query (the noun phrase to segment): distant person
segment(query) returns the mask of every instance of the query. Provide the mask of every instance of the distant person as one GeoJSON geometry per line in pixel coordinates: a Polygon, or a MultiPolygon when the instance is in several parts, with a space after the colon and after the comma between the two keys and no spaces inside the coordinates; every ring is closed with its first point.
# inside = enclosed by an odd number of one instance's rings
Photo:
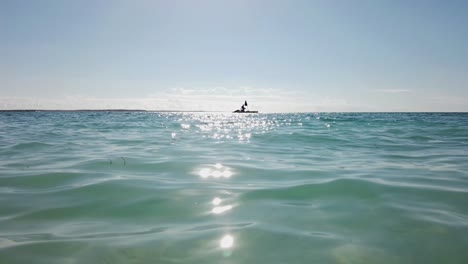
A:
{"type": "Polygon", "coordinates": [[[244,103],[241,107],[241,112],[245,112],[245,106],[244,103]]]}

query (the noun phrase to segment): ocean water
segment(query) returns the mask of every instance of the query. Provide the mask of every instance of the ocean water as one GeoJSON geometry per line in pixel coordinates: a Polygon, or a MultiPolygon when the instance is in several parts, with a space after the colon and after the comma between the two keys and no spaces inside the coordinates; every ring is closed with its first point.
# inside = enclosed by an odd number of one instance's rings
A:
{"type": "Polygon", "coordinates": [[[171,113],[145,112],[92,112],[0,112],[0,263],[233,263],[438,263],[468,263],[468,113],[314,113],[292,114],[171,113]]]}

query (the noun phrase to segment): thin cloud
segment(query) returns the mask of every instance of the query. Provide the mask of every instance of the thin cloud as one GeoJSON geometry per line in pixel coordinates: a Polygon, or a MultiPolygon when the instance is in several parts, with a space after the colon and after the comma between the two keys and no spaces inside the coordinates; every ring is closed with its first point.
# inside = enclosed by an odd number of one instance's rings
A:
{"type": "Polygon", "coordinates": [[[100,97],[77,95],[65,95],[61,97],[53,98],[7,97],[0,97],[0,109],[53,109],[62,110],[85,109],[127,109],[191,111],[195,110],[210,111],[234,111],[244,100],[248,100],[250,109],[265,112],[298,112],[321,111],[351,111],[360,110],[342,98],[331,98],[315,95],[306,91],[299,92],[286,89],[245,87],[232,88],[222,87],[190,88],[174,88],[162,90],[145,97],[122,98],[100,97]]]}
{"type": "Polygon", "coordinates": [[[373,91],[384,93],[408,93],[412,91],[408,89],[378,89],[373,91]]]}
{"type": "Polygon", "coordinates": [[[437,104],[449,106],[467,106],[468,104],[468,98],[453,96],[442,95],[440,96],[434,96],[429,98],[429,100],[437,104]]]}
{"type": "Polygon", "coordinates": [[[159,92],[143,97],[124,98],[102,97],[98,97],[75,94],[70,94],[55,98],[27,97],[0,97],[0,109],[53,109],[62,110],[85,109],[131,109],[154,110],[172,110],[189,111],[193,110],[216,111],[231,111],[238,108],[239,104],[249,99],[250,107],[259,108],[277,103],[280,105],[281,101],[292,100],[295,98],[289,91],[276,89],[261,89],[249,87],[241,87],[235,88],[219,87],[191,88],[173,88],[157,91],[159,92]]]}

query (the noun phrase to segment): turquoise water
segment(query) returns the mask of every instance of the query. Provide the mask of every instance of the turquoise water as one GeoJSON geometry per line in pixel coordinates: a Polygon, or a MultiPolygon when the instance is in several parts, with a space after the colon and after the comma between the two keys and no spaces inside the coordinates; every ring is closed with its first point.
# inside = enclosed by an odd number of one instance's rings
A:
{"type": "Polygon", "coordinates": [[[116,112],[0,112],[0,263],[318,263],[468,263],[468,114],[452,113],[333,113],[265,114],[116,112]]]}

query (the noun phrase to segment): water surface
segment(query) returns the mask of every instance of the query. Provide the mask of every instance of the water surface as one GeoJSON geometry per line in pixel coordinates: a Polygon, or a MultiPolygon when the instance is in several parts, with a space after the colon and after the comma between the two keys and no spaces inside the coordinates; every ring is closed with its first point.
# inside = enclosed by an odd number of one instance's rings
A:
{"type": "Polygon", "coordinates": [[[468,263],[468,113],[315,113],[293,114],[169,113],[145,112],[0,112],[0,263],[447,263],[468,263]]]}

